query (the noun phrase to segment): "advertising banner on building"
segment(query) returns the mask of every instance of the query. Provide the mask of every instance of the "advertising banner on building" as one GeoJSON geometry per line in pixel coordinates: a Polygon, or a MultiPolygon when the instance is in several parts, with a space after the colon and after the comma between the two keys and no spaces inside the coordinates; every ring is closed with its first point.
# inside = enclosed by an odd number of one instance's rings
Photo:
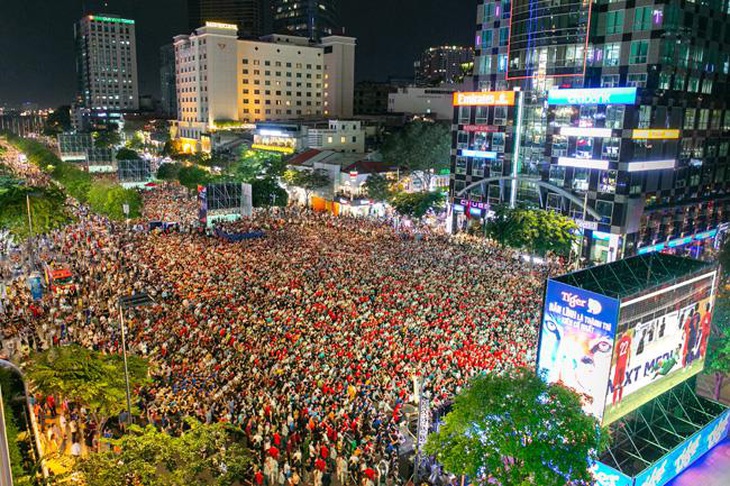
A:
{"type": "Polygon", "coordinates": [[[206,186],[198,185],[198,191],[199,213],[199,221],[201,225],[206,226],[207,224],[207,214],[208,210],[207,199],[207,190],[206,186]]]}
{"type": "Polygon", "coordinates": [[[716,270],[704,274],[642,296],[621,302],[619,323],[612,358],[603,416],[603,425],[611,423],[673,387],[703,370],[711,324],[716,276],[716,270]]]}
{"type": "Polygon", "coordinates": [[[598,461],[591,466],[591,471],[595,481],[593,486],[633,486],[633,478],[628,476],[609,466],[598,461]]]}
{"type": "Polygon", "coordinates": [[[585,410],[600,419],[604,408],[605,390],[611,363],[613,344],[619,308],[619,300],[581,289],[550,279],[547,285],[542,323],[540,331],[537,366],[539,372],[544,372],[548,381],[552,383],[560,382],[585,396],[584,403],[585,410]]]}

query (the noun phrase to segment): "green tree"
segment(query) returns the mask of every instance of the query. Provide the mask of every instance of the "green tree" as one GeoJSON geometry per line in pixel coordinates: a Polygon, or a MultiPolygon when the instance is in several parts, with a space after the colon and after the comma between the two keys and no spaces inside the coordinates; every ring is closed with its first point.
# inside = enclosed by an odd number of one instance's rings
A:
{"type": "Polygon", "coordinates": [[[178,172],[178,180],[180,184],[191,190],[195,189],[199,185],[204,185],[210,182],[210,173],[200,167],[193,165],[181,167],[178,172]]]}
{"type": "Polygon", "coordinates": [[[219,423],[206,425],[188,418],[188,430],[179,437],[173,437],[150,426],[143,428],[131,426],[129,433],[114,441],[121,452],[107,451],[91,455],[77,464],[76,471],[82,473],[87,484],[98,486],[116,486],[120,484],[130,484],[150,486],[185,486],[194,484],[241,485],[249,476],[251,461],[249,454],[242,444],[241,432],[228,425],[219,423]]]}
{"type": "Polygon", "coordinates": [[[91,134],[94,140],[94,145],[98,147],[105,148],[112,148],[120,145],[122,140],[121,135],[115,125],[110,125],[106,130],[96,131],[91,134]]]}
{"type": "Polygon", "coordinates": [[[177,180],[179,175],[179,172],[182,166],[178,163],[166,163],[161,165],[158,169],[156,177],[159,179],[168,181],[177,180]]]}
{"type": "Polygon", "coordinates": [[[413,218],[420,219],[430,210],[434,210],[443,207],[445,197],[443,193],[439,192],[428,192],[414,193],[400,192],[391,197],[390,203],[399,214],[413,218]]]}
{"type": "Polygon", "coordinates": [[[487,222],[486,235],[503,245],[514,248],[525,249],[530,252],[544,255],[548,252],[563,255],[569,254],[576,239],[575,231],[578,227],[573,220],[556,212],[522,207],[512,208],[502,205],[495,208],[495,215],[487,222]]]}
{"type": "Polygon", "coordinates": [[[279,154],[248,149],[244,147],[240,152],[236,160],[227,171],[225,174],[235,181],[251,183],[255,179],[269,177],[280,177],[283,173],[286,167],[283,157],[279,154]]]}
{"type": "Polygon", "coordinates": [[[136,160],[141,159],[139,155],[134,149],[123,147],[117,151],[116,156],[116,160],[136,160]]]}
{"type": "Polygon", "coordinates": [[[94,211],[115,220],[124,220],[126,217],[123,210],[123,205],[128,204],[130,211],[129,217],[133,219],[141,216],[142,202],[141,195],[136,191],[132,189],[126,189],[119,185],[106,182],[98,182],[92,184],[88,192],[88,205],[94,211]]]}
{"type": "Polygon", "coordinates": [[[728,290],[723,286],[716,296],[713,312],[712,329],[708,344],[706,360],[704,371],[712,375],[714,379],[714,386],[713,397],[717,400],[719,399],[725,378],[730,371],[730,299],[728,296],[728,290]]]}
{"type": "MultiPolygon", "coordinates": [[[[123,360],[119,354],[105,354],[76,345],[60,347],[54,347],[42,352],[33,354],[25,370],[28,378],[42,393],[56,395],[84,405],[98,425],[97,431],[101,432],[109,418],[117,416],[126,409],[126,387],[123,360]]],[[[130,387],[133,393],[135,389],[148,381],[148,364],[146,360],[133,355],[128,355],[128,364],[130,387]]]]}
{"type": "Polygon", "coordinates": [[[430,191],[431,181],[434,175],[448,169],[450,163],[451,135],[449,126],[441,123],[425,122],[411,122],[402,131],[392,134],[386,138],[382,150],[384,159],[408,170],[411,177],[419,181],[423,191],[430,191]]]}
{"type": "Polygon", "coordinates": [[[311,193],[317,190],[325,188],[332,182],[327,172],[323,169],[304,170],[288,169],[283,174],[282,179],[289,185],[301,188],[305,193],[306,205],[309,205],[311,193]]]}
{"type": "Polygon", "coordinates": [[[12,235],[21,240],[25,239],[29,236],[28,219],[28,204],[30,205],[33,234],[45,234],[66,224],[72,219],[65,205],[66,196],[56,187],[43,188],[39,187],[28,187],[11,182],[11,179],[4,179],[0,187],[0,227],[9,230],[12,235]]]}
{"type": "Polygon", "coordinates": [[[571,484],[592,484],[592,476],[588,468],[607,442],[606,433],[600,428],[597,420],[583,413],[580,396],[573,391],[559,384],[548,384],[531,370],[525,368],[503,374],[483,374],[475,378],[469,386],[456,397],[454,405],[438,432],[430,435],[425,448],[428,454],[434,455],[447,471],[459,475],[469,475],[477,484],[560,486],[571,484]]]}
{"type": "Polygon", "coordinates": [[[54,136],[64,132],[70,131],[72,128],[70,111],[71,107],[68,105],[63,105],[51,112],[46,119],[44,130],[44,134],[48,136],[54,136]]]}
{"type": "Polygon", "coordinates": [[[255,179],[250,182],[252,189],[252,202],[254,207],[269,207],[274,206],[285,207],[288,203],[288,194],[278,183],[273,177],[266,177],[261,179],[255,179]]]}
{"type": "Polygon", "coordinates": [[[376,201],[386,201],[390,199],[393,193],[391,186],[391,182],[386,177],[379,173],[374,173],[369,175],[364,184],[365,189],[368,195],[368,197],[376,201]]]}

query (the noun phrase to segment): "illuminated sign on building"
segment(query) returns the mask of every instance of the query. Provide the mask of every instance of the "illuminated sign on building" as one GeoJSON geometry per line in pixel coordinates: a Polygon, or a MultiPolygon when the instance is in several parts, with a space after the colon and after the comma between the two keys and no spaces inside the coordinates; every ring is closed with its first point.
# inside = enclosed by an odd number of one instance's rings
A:
{"type": "Polygon", "coordinates": [[[584,89],[551,89],[548,93],[548,105],[582,105],[635,104],[637,95],[637,90],[634,86],[630,88],[606,88],[584,89]]]}
{"type": "Polygon", "coordinates": [[[205,22],[205,27],[209,27],[216,28],[231,30],[236,30],[239,28],[234,24],[228,24],[217,22],[212,22],[209,21],[205,22]]]}
{"type": "Polygon", "coordinates": [[[577,127],[561,127],[559,132],[561,136],[591,137],[596,137],[607,138],[612,136],[612,129],[608,128],[599,128],[577,127]]]}
{"type": "Polygon", "coordinates": [[[468,157],[480,158],[491,159],[497,159],[497,152],[491,151],[487,151],[469,150],[461,150],[461,156],[468,157]]]}
{"type": "Polygon", "coordinates": [[[649,161],[629,162],[627,172],[634,172],[655,170],[672,169],[676,166],[676,160],[658,160],[656,161],[649,161]]]}
{"type": "Polygon", "coordinates": [[[609,162],[606,160],[590,159],[576,158],[562,157],[558,157],[558,165],[560,166],[582,168],[594,169],[607,170],[609,166],[609,162]]]}
{"type": "Polygon", "coordinates": [[[280,152],[287,154],[293,154],[295,151],[295,149],[291,147],[287,147],[268,145],[258,144],[254,144],[250,147],[253,149],[268,151],[280,152]]]}
{"type": "Polygon", "coordinates": [[[453,106],[513,106],[515,103],[515,91],[496,91],[494,92],[457,92],[453,94],[453,106]]]}
{"type": "Polygon", "coordinates": [[[135,22],[134,20],[118,18],[113,17],[97,16],[89,16],[89,20],[99,21],[104,22],[121,23],[126,24],[134,24],[135,22]]]}
{"type": "Polygon", "coordinates": [[[634,129],[632,132],[632,139],[649,139],[653,140],[658,139],[678,139],[680,135],[680,131],[677,129],[634,129]]]}
{"type": "Polygon", "coordinates": [[[498,127],[490,125],[464,125],[462,128],[463,131],[470,132],[487,132],[489,133],[498,131],[498,127]]]}

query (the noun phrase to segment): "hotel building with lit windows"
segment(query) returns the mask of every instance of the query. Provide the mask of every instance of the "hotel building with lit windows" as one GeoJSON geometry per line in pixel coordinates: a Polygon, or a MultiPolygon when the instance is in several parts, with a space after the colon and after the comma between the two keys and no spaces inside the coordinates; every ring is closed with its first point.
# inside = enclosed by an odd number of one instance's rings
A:
{"type": "Polygon", "coordinates": [[[182,139],[189,150],[210,150],[210,134],[218,128],[235,123],[246,124],[276,120],[343,118],[351,117],[353,108],[355,39],[341,36],[324,37],[319,44],[311,44],[306,38],[274,34],[262,37],[259,41],[238,39],[236,25],[209,22],[191,34],[176,36],[174,40],[175,49],[178,114],[173,131],[174,137],[182,139]]]}
{"type": "Polygon", "coordinates": [[[74,122],[78,129],[94,128],[111,123],[120,122],[123,112],[136,111],[139,107],[135,31],[135,21],[108,14],[85,15],[74,26],[76,50],[77,97],[74,107],[74,122]]]}
{"type": "Polygon", "coordinates": [[[730,68],[730,26],[728,1],[629,0],[592,2],[579,0],[481,0],[478,4],[474,91],[516,92],[513,105],[493,105],[477,97],[455,96],[453,135],[450,230],[459,230],[485,217],[496,203],[524,202],[563,212],[576,219],[583,232],[582,256],[592,261],[603,262],[656,250],[696,256],[717,242],[726,229],[730,207],[730,171],[728,155],[730,147],[730,94],[728,83],[730,68]]]}

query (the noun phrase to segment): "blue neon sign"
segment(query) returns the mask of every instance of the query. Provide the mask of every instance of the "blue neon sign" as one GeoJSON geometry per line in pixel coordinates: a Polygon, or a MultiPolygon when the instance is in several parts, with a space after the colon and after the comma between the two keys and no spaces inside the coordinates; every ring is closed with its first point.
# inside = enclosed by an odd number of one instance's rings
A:
{"type": "Polygon", "coordinates": [[[466,149],[461,151],[461,156],[478,158],[493,159],[497,159],[497,152],[491,151],[465,150],[466,149]]]}
{"type": "Polygon", "coordinates": [[[620,104],[630,105],[635,104],[637,96],[637,87],[631,87],[629,88],[606,88],[584,89],[551,89],[548,93],[548,105],[597,105],[620,104]]]}

